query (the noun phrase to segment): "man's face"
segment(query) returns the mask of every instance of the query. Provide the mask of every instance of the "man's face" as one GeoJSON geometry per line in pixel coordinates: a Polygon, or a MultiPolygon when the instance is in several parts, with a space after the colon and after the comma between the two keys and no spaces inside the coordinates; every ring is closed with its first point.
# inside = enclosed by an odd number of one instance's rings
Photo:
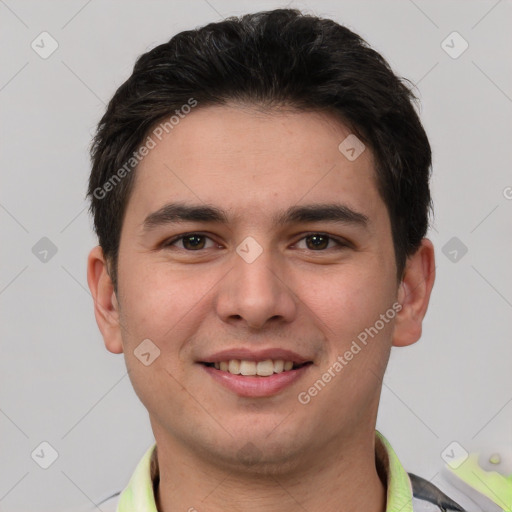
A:
{"type": "MultiPolygon", "coordinates": [[[[397,298],[396,268],[389,217],[384,203],[377,191],[372,154],[369,148],[351,162],[337,147],[351,132],[335,119],[315,113],[257,113],[249,108],[199,106],[162,139],[140,164],[122,228],[118,265],[118,301],[122,347],[135,391],[148,410],[157,441],[164,439],[220,464],[237,465],[237,461],[271,463],[313,459],[321,448],[373,430],[382,377],[391,346],[394,321],[390,320],[363,344],[357,337],[388,312],[397,298]],[[307,365],[271,376],[241,376],[211,365],[232,359],[256,362],[271,359],[279,371],[279,359],[307,365]],[[227,223],[216,220],[171,221],[173,216],[151,215],[172,203],[225,211],[227,223]],[[319,216],[283,218],[290,209],[317,208],[337,205],[361,214],[354,220],[319,216]],[[152,360],[157,346],[161,354],[147,366],[135,355],[144,339],[152,360]],[[307,392],[331,367],[331,379],[313,393],[307,392]],[[343,359],[342,370],[332,364],[343,359]]],[[[250,373],[253,364],[241,363],[250,373]]],[[[259,367],[268,370],[269,362],[259,367]]]]}

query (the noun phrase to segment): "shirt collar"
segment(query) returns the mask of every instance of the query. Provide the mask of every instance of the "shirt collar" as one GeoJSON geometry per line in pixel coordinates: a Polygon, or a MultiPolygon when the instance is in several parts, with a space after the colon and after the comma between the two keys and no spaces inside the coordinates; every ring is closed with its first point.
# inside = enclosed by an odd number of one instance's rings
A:
{"type": "MultiPolygon", "coordinates": [[[[376,463],[379,472],[385,480],[387,488],[387,499],[386,512],[413,512],[412,501],[412,488],[408,475],[388,441],[380,432],[376,431],[375,446],[376,463]]],[[[153,444],[146,452],[138,464],[126,488],[121,493],[117,507],[116,512],[130,512],[134,510],[138,512],[157,512],[154,489],[159,479],[159,475],[156,444],[153,444]]]]}
{"type": "Polygon", "coordinates": [[[376,431],[375,448],[375,452],[377,468],[382,472],[386,481],[387,491],[387,497],[386,512],[413,512],[413,507],[412,503],[413,497],[413,493],[411,483],[408,475],[390,444],[384,436],[380,432],[376,431]]]}

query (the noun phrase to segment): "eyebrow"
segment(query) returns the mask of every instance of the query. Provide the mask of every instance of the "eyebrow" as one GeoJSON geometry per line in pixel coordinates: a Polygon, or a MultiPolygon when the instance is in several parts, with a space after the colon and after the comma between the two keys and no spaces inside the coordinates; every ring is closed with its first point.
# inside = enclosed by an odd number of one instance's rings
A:
{"type": "MultiPolygon", "coordinates": [[[[320,222],[336,222],[366,228],[370,219],[364,214],[356,211],[346,205],[337,203],[328,204],[313,204],[301,206],[293,206],[284,211],[276,213],[272,218],[275,225],[280,226],[295,223],[320,222]]],[[[212,205],[197,205],[181,203],[169,203],[147,216],[142,224],[143,232],[150,231],[161,226],[183,222],[208,222],[225,224],[229,223],[228,215],[226,211],[212,205]]]]}

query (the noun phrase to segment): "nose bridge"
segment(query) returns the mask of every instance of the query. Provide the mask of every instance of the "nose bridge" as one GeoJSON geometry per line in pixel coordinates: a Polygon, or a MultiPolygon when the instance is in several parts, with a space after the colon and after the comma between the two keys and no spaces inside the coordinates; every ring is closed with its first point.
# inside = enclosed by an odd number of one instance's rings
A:
{"type": "Polygon", "coordinates": [[[278,273],[279,263],[276,256],[270,248],[261,249],[261,253],[251,246],[247,253],[243,256],[243,246],[237,252],[238,258],[235,258],[235,272],[238,282],[242,285],[244,293],[261,297],[278,292],[278,287],[276,281],[276,273],[278,273]]]}
{"type": "Polygon", "coordinates": [[[283,266],[278,254],[267,245],[260,245],[253,237],[248,237],[236,248],[236,254],[233,254],[233,269],[226,277],[220,288],[217,304],[218,312],[225,322],[232,318],[242,318],[251,326],[261,326],[268,320],[275,317],[280,317],[289,321],[293,317],[295,309],[295,301],[284,277],[279,275],[283,266]]]}

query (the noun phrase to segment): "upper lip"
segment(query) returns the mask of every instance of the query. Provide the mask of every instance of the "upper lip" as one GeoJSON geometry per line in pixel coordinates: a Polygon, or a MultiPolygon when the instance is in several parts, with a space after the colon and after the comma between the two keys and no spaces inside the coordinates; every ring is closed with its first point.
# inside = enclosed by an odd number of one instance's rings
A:
{"type": "Polygon", "coordinates": [[[270,348],[258,350],[257,351],[244,348],[233,348],[220,351],[206,357],[198,362],[213,363],[234,360],[263,361],[268,359],[277,360],[291,361],[296,364],[302,364],[311,361],[311,359],[305,358],[294,352],[289,350],[276,348],[270,348]]]}

